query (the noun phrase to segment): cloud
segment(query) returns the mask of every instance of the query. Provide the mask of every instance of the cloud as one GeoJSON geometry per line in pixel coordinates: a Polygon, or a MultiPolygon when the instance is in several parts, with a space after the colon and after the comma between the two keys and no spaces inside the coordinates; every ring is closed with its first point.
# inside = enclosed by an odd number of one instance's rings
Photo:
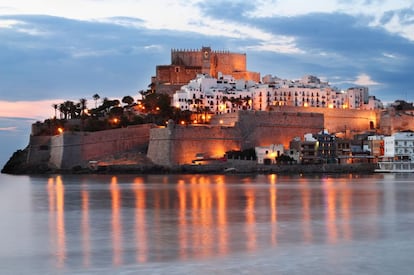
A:
{"type": "Polygon", "coordinates": [[[22,33],[33,36],[43,36],[48,35],[48,32],[44,31],[41,30],[32,26],[31,26],[25,22],[20,20],[8,19],[0,19],[0,29],[12,29],[17,32],[22,33]]]}
{"type": "Polygon", "coordinates": [[[17,130],[17,127],[15,126],[11,126],[9,127],[0,127],[0,131],[5,131],[10,132],[8,131],[13,131],[13,132],[17,130]]]}
{"type": "Polygon", "coordinates": [[[14,27],[15,26],[24,23],[18,20],[8,19],[0,19],[0,29],[5,28],[9,29],[14,27]]]}
{"type": "MultiPolygon", "coordinates": [[[[56,99],[54,100],[28,101],[0,101],[1,116],[2,120],[6,118],[15,119],[19,118],[27,120],[41,120],[54,116],[54,111],[52,105],[65,101],[60,99],[56,99]]],[[[10,128],[9,126],[5,128],[10,128]]]]}
{"type": "Polygon", "coordinates": [[[364,73],[362,73],[358,75],[357,78],[354,83],[357,85],[364,86],[371,86],[376,85],[380,85],[382,84],[377,82],[373,80],[372,80],[370,76],[364,73]]]}

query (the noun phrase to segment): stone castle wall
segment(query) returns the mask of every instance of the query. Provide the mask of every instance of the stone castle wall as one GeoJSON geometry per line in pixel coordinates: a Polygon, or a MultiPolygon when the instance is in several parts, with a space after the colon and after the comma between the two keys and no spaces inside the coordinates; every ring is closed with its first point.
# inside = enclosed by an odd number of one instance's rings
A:
{"type": "MultiPolygon", "coordinates": [[[[51,136],[37,136],[31,135],[29,141],[28,151],[27,162],[33,164],[37,164],[44,163],[49,161],[50,155],[51,136]]],[[[32,128],[37,129],[36,127],[31,128],[34,129],[32,128]]]]}
{"type": "MultiPolygon", "coordinates": [[[[157,80],[159,84],[166,83],[169,85],[179,85],[178,90],[182,86],[188,84],[190,80],[194,79],[196,75],[202,73],[201,67],[188,67],[180,65],[172,66],[167,66],[163,65],[161,66],[157,66],[156,68],[157,80]]],[[[157,89],[157,92],[163,92],[161,91],[157,89]]]]}
{"type": "Polygon", "coordinates": [[[210,58],[210,73],[213,77],[217,78],[218,72],[222,72],[223,74],[232,75],[237,79],[239,78],[232,73],[237,72],[246,72],[246,54],[233,53],[227,52],[220,53],[212,52],[210,58]]]}
{"type": "Polygon", "coordinates": [[[257,111],[239,111],[239,119],[235,126],[241,130],[241,139],[243,140],[242,149],[252,148],[256,146],[267,146],[271,144],[283,144],[285,148],[289,148],[289,142],[296,137],[302,137],[307,133],[317,133],[324,129],[324,118],[322,114],[314,113],[293,112],[257,111]]]}
{"type": "Polygon", "coordinates": [[[167,128],[157,128],[153,125],[143,125],[96,132],[66,132],[60,135],[50,136],[32,136],[29,145],[30,150],[28,159],[31,163],[48,161],[53,167],[66,169],[70,169],[77,165],[86,166],[90,160],[96,160],[130,150],[145,152],[148,147],[148,157],[158,164],[169,166],[190,163],[200,153],[204,153],[205,156],[222,157],[227,150],[242,150],[259,146],[266,146],[272,144],[283,144],[287,149],[291,138],[300,137],[307,133],[317,133],[325,128],[332,132],[344,131],[346,125],[347,130],[364,131],[378,126],[378,113],[374,111],[346,110],[317,108],[280,107],[273,111],[241,111],[214,117],[211,125],[199,126],[189,126],[171,125],[167,128]]]}
{"type": "Polygon", "coordinates": [[[237,115],[229,114],[233,119],[237,117],[238,119],[234,127],[220,126],[221,125],[199,126],[200,127],[174,125],[167,128],[153,129],[151,130],[149,147],[147,156],[156,164],[171,166],[175,165],[192,163],[198,153],[203,153],[207,156],[218,157],[223,157],[226,151],[235,150],[242,150],[272,144],[282,144],[287,148],[291,139],[297,136],[302,136],[306,133],[314,133],[323,130],[323,114],[286,112],[263,112],[241,111],[237,115]]]}
{"type": "Polygon", "coordinates": [[[326,108],[306,107],[302,107],[282,106],[280,107],[275,107],[274,110],[281,111],[295,111],[302,112],[304,111],[309,112],[320,113],[324,115],[324,127],[328,132],[333,133],[348,131],[360,132],[372,130],[379,127],[380,117],[380,111],[376,110],[366,110],[348,109],[326,108]]]}
{"type": "Polygon", "coordinates": [[[405,131],[409,130],[414,131],[414,115],[411,114],[411,112],[407,113],[403,112],[388,111],[382,113],[381,116],[380,131],[385,135],[391,135],[397,132],[401,131],[405,131]]]}
{"type": "Polygon", "coordinates": [[[151,124],[144,125],[134,126],[125,128],[115,129],[96,132],[66,132],[60,135],[52,136],[50,146],[50,163],[52,167],[64,169],[70,169],[75,166],[87,167],[89,161],[112,155],[129,150],[145,153],[149,142],[149,133],[151,128],[155,126],[151,124]]]}
{"type": "Polygon", "coordinates": [[[150,141],[147,156],[155,163],[161,165],[171,166],[190,163],[195,159],[197,154],[201,153],[205,156],[214,157],[223,157],[226,151],[233,150],[239,150],[241,146],[240,134],[237,128],[231,127],[219,127],[203,126],[197,127],[191,126],[171,125],[170,123],[168,128],[151,129],[150,141]]]}
{"type": "MultiPolygon", "coordinates": [[[[217,77],[217,72],[221,72],[224,74],[230,74],[233,72],[242,71],[246,71],[246,54],[238,53],[234,53],[227,51],[212,51],[207,47],[207,51],[209,55],[209,65],[211,69],[210,74],[215,77],[217,77]]],[[[171,50],[171,65],[175,66],[196,67],[203,67],[204,58],[205,59],[203,50],[171,50]]]]}
{"type": "Polygon", "coordinates": [[[246,53],[234,53],[227,51],[211,51],[210,47],[203,47],[202,49],[192,50],[171,50],[171,65],[160,65],[156,66],[156,76],[151,80],[156,86],[157,92],[166,93],[172,95],[176,90],[175,86],[188,84],[191,80],[195,78],[197,74],[206,73],[216,78],[218,77],[218,73],[220,72],[227,75],[232,75],[234,78],[239,79],[252,80],[256,82],[260,82],[260,73],[254,72],[250,72],[246,70],[246,53]]]}

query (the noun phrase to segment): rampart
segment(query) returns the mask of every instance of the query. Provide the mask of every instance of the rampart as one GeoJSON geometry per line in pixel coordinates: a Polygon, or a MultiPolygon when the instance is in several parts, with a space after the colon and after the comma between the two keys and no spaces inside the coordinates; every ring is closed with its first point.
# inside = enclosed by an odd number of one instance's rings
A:
{"type": "Polygon", "coordinates": [[[309,133],[316,133],[322,131],[324,126],[324,118],[322,114],[316,113],[290,112],[268,111],[240,111],[238,121],[235,126],[240,129],[241,135],[241,139],[243,140],[242,149],[252,148],[256,146],[266,146],[272,144],[283,144],[285,148],[289,148],[289,142],[295,137],[303,137],[304,134],[309,133]]]}
{"type": "Polygon", "coordinates": [[[275,107],[273,110],[281,112],[306,112],[319,113],[324,115],[324,127],[328,132],[333,133],[349,131],[354,132],[361,132],[365,131],[372,130],[379,128],[380,120],[380,110],[367,110],[347,109],[327,108],[305,107],[300,107],[282,106],[280,107],[275,107]]]}
{"type": "Polygon", "coordinates": [[[202,153],[206,156],[217,157],[223,157],[226,151],[248,149],[257,146],[275,144],[283,144],[287,148],[291,139],[297,136],[302,136],[306,133],[313,133],[323,130],[323,114],[286,112],[267,112],[239,111],[237,115],[231,114],[232,119],[237,118],[234,126],[222,126],[218,125],[202,126],[189,126],[171,125],[167,128],[151,129],[149,147],[147,156],[155,163],[161,165],[171,166],[190,163],[195,159],[197,154],[202,153]]]}
{"type": "Polygon", "coordinates": [[[50,158],[50,150],[51,136],[37,136],[31,135],[30,137],[28,149],[27,162],[28,163],[35,165],[48,162],[50,158]]]}
{"type": "Polygon", "coordinates": [[[169,124],[168,128],[163,128],[151,129],[150,141],[147,156],[155,163],[160,165],[171,166],[190,163],[195,159],[197,154],[202,154],[208,157],[223,157],[226,151],[231,150],[239,150],[241,146],[241,142],[239,130],[234,127],[208,126],[185,126],[169,124]]]}
{"type": "Polygon", "coordinates": [[[381,116],[381,121],[380,125],[381,133],[385,135],[391,135],[399,131],[405,131],[409,130],[414,131],[414,115],[409,112],[408,113],[401,111],[399,111],[401,112],[389,110],[391,111],[383,112],[381,116]]]}
{"type": "Polygon", "coordinates": [[[112,155],[129,150],[145,153],[149,142],[149,137],[150,129],[154,127],[152,124],[146,124],[142,125],[132,126],[125,128],[115,129],[96,132],[65,132],[60,135],[51,136],[50,149],[50,158],[49,163],[52,167],[62,169],[70,169],[76,166],[86,167],[89,161],[112,155]]]}

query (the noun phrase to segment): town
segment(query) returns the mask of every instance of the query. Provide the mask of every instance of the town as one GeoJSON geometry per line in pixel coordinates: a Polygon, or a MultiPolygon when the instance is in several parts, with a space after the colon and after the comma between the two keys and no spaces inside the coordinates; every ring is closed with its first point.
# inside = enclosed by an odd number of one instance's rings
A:
{"type": "MultiPolygon", "coordinates": [[[[236,163],[252,163],[256,166],[333,165],[368,164],[383,172],[414,171],[414,105],[400,99],[384,107],[381,100],[370,95],[367,87],[351,87],[345,90],[340,90],[312,75],[307,75],[298,80],[288,80],[269,75],[261,77],[259,73],[247,71],[245,54],[222,51],[212,51],[210,47],[192,50],[171,50],[171,65],[156,65],[156,73],[147,89],[139,92],[134,96],[126,95],[121,100],[102,98],[97,93],[92,96],[94,107],[88,109],[87,98],[80,99],[78,103],[67,101],[53,105],[54,117],[33,124],[28,147],[23,151],[25,164],[38,170],[59,169],[69,170],[110,166],[140,166],[150,164],[165,167],[194,166],[225,167],[232,170],[236,163]]],[[[13,172],[16,166],[16,156],[4,168],[5,172],[13,172]]]]}

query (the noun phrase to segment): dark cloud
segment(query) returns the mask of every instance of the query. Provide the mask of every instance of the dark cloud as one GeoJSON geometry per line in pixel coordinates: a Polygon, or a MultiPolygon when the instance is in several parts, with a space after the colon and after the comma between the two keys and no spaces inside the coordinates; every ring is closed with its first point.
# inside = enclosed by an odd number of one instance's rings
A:
{"type": "MultiPolygon", "coordinates": [[[[0,29],[0,62],[7,66],[0,66],[0,100],[23,100],[57,98],[77,98],[90,96],[96,92],[109,97],[121,97],[147,87],[157,65],[170,64],[170,48],[197,49],[203,46],[234,51],[243,51],[247,53],[248,70],[259,72],[263,75],[268,73],[285,78],[298,78],[305,74],[314,74],[336,83],[343,88],[351,87],[359,74],[365,73],[381,85],[371,87],[371,91],[384,100],[391,101],[396,91],[408,91],[413,85],[410,74],[414,69],[414,46],[412,42],[399,36],[391,34],[380,28],[368,27],[365,23],[370,18],[356,17],[339,13],[333,14],[311,14],[300,16],[253,19],[245,17],[245,13],[252,7],[241,2],[225,1],[199,4],[206,15],[235,23],[247,24],[275,35],[283,35],[294,37],[296,46],[304,52],[300,54],[286,54],[267,51],[254,51],[254,47],[266,41],[244,37],[239,39],[220,36],[205,35],[198,33],[163,30],[150,30],[140,27],[141,21],[136,19],[121,17],[113,18],[105,22],[87,22],[47,16],[34,16],[0,17],[18,20],[25,22],[21,27],[39,31],[31,33],[12,29],[0,29]]],[[[399,16],[409,18],[409,11],[398,11],[399,16]]],[[[382,21],[386,22],[396,14],[385,14],[382,21]]]]}
{"type": "MultiPolygon", "coordinates": [[[[302,74],[314,74],[327,77],[327,79],[336,79],[345,88],[353,85],[352,80],[362,73],[369,75],[374,81],[382,84],[370,87],[372,92],[385,101],[393,101],[397,91],[410,90],[413,85],[410,75],[414,68],[414,43],[404,38],[390,33],[381,28],[370,27],[361,23],[367,19],[341,14],[309,14],[303,16],[267,18],[254,20],[252,24],[271,33],[291,36],[295,37],[296,45],[306,53],[288,58],[272,53],[259,53],[258,58],[262,57],[275,65],[269,68],[277,74],[281,72],[278,67],[290,74],[296,71],[298,77],[302,74]]],[[[409,100],[414,100],[413,96],[409,100]]]]}
{"type": "Polygon", "coordinates": [[[0,66],[0,100],[20,100],[43,99],[60,97],[83,97],[99,91],[109,96],[122,96],[146,88],[155,72],[155,66],[159,64],[170,64],[170,48],[199,48],[203,45],[210,45],[214,48],[218,47],[225,48],[226,44],[219,42],[212,37],[193,33],[179,32],[174,32],[163,30],[155,31],[132,26],[140,22],[135,19],[127,18],[112,18],[122,25],[108,23],[79,21],[47,16],[17,16],[15,17],[0,17],[0,19],[13,19],[25,22],[24,27],[39,30],[40,35],[31,35],[27,33],[18,31],[18,27],[9,29],[0,29],[0,63],[8,66],[0,66]]]}

